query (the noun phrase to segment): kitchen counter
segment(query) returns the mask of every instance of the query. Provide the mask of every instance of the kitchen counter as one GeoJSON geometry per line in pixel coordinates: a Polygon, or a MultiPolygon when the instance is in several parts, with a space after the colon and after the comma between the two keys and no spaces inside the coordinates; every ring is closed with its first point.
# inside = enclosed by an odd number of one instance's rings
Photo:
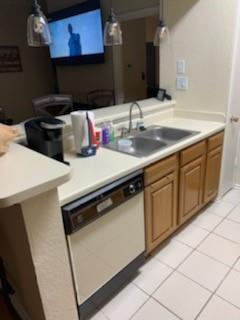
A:
{"type": "MultiPolygon", "coordinates": [[[[35,196],[53,189],[66,182],[70,179],[72,167],[75,175],[74,165],[67,166],[33,151],[24,146],[26,140],[24,128],[24,122],[16,126],[21,135],[16,139],[15,143],[11,143],[9,152],[0,158],[0,176],[1,180],[0,197],[0,208],[8,207],[22,202],[35,196]]],[[[129,110],[129,103],[121,105],[105,108],[94,111],[96,122],[118,119],[122,117],[127,117],[129,110]]],[[[176,101],[164,102],[162,103],[155,99],[148,99],[140,102],[143,110],[148,112],[161,110],[162,112],[166,109],[175,105],[176,101]]],[[[67,196],[62,196],[67,201],[79,195],[79,188],[82,190],[81,184],[74,183],[75,179],[78,179],[78,172],[69,185],[66,185],[67,190],[67,196]],[[77,187],[75,192],[71,189],[77,187]]],[[[86,161],[88,165],[92,162],[96,163],[97,159],[102,154],[102,150],[95,159],[81,159],[76,167],[86,166],[86,161]]],[[[66,131],[71,131],[71,117],[68,115],[60,117],[66,122],[66,131]]],[[[86,193],[90,190],[94,177],[92,176],[87,186],[86,193]]],[[[73,158],[73,155],[69,154],[67,158],[73,158]]],[[[126,167],[129,162],[129,160],[126,160],[126,167]]],[[[133,114],[137,113],[137,110],[134,110],[133,114]]],[[[112,171],[108,174],[112,177],[112,171]]],[[[102,161],[109,157],[104,157],[102,161]]],[[[90,176],[93,172],[87,174],[90,176]]],[[[114,155],[111,161],[114,159],[114,155]]],[[[95,167],[94,163],[92,166],[95,167]]]]}
{"type": "Polygon", "coordinates": [[[7,207],[22,202],[39,194],[49,191],[68,181],[70,178],[71,168],[61,163],[46,157],[27,148],[16,143],[11,143],[9,152],[1,157],[0,158],[0,177],[1,181],[0,194],[0,208],[7,207]]]}
{"type": "MultiPolygon", "coordinates": [[[[0,200],[0,207],[6,207],[18,203],[59,186],[59,200],[61,205],[65,204],[134,171],[166,157],[219,131],[223,130],[225,126],[225,119],[223,114],[192,113],[185,110],[175,109],[175,101],[160,102],[155,99],[150,99],[139,102],[143,111],[146,126],[155,125],[161,125],[178,128],[200,131],[200,133],[169,147],[163,149],[147,157],[139,158],[113,151],[100,148],[95,157],[85,159],[77,156],[74,151],[65,151],[65,160],[70,162],[70,167],[44,156],[16,143],[11,144],[10,150],[7,154],[0,158],[0,175],[1,179],[0,200]]],[[[112,120],[116,122],[115,126],[120,126],[128,124],[129,103],[122,105],[98,110],[94,111],[95,115],[96,123],[108,120],[112,120]],[[121,123],[117,123],[119,119],[123,119],[121,123]]],[[[62,116],[61,119],[65,120],[67,125],[66,130],[72,137],[70,116],[62,116]]],[[[138,114],[137,107],[132,114],[138,114]]],[[[20,139],[24,140],[24,131],[20,139]]],[[[68,148],[65,150],[72,150],[68,148]]]]}
{"type": "MultiPolygon", "coordinates": [[[[70,116],[61,117],[66,121],[67,126],[64,132],[65,160],[71,162],[69,167],[16,143],[11,144],[9,152],[0,159],[0,177],[1,181],[0,194],[0,219],[2,248],[7,250],[0,254],[7,263],[17,262],[12,266],[12,278],[19,276],[16,286],[16,295],[20,294],[27,298],[22,302],[31,319],[57,319],[61,320],[70,319],[77,320],[78,316],[76,308],[75,291],[72,281],[72,277],[61,212],[61,206],[78,198],[136,170],[147,166],[218,132],[225,128],[225,118],[223,114],[175,110],[175,101],[161,103],[154,98],[140,102],[144,115],[145,126],[160,125],[197,131],[201,133],[161,150],[147,157],[139,158],[105,149],[100,148],[95,157],[81,158],[76,155],[73,148],[73,141],[70,116]],[[26,282],[30,275],[34,276],[31,281],[26,282]]],[[[108,120],[113,120],[115,129],[128,123],[129,104],[94,111],[96,123],[108,120]]],[[[23,130],[19,141],[24,142],[25,138],[23,130]]],[[[138,110],[134,109],[134,114],[138,114],[138,110]]],[[[20,124],[19,129],[24,127],[20,124]]]]}
{"type": "Polygon", "coordinates": [[[224,129],[225,127],[225,123],[210,121],[197,120],[175,117],[170,117],[169,119],[161,120],[161,115],[157,118],[155,114],[154,119],[148,119],[148,125],[159,125],[183,129],[199,131],[201,133],[181,141],[169,147],[167,147],[147,157],[139,158],[102,148],[99,149],[97,156],[89,158],[82,158],[77,156],[74,151],[69,152],[65,154],[65,159],[70,162],[72,170],[72,178],[70,181],[59,187],[59,194],[60,204],[63,205],[70,202],[115,180],[136,170],[147,166],[195,143],[224,129]]]}

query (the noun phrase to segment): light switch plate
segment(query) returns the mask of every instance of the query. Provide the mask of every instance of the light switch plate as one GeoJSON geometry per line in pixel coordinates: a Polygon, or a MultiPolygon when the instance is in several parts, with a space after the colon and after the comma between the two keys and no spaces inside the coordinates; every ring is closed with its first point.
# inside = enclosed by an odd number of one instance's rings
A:
{"type": "Polygon", "coordinates": [[[177,90],[181,90],[185,91],[188,90],[188,77],[186,76],[177,76],[176,79],[176,88],[177,90]]]}
{"type": "Polygon", "coordinates": [[[179,59],[178,61],[177,59],[177,65],[176,70],[177,68],[177,74],[185,74],[186,70],[186,65],[185,60],[183,60],[179,59]]]}

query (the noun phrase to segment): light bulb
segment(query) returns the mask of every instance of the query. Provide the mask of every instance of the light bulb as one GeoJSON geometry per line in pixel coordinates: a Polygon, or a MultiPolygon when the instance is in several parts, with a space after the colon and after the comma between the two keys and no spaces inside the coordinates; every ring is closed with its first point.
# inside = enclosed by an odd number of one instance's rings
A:
{"type": "Polygon", "coordinates": [[[47,19],[43,13],[40,7],[36,1],[35,0],[33,4],[32,11],[28,18],[27,27],[27,31],[28,45],[31,46],[35,47],[48,46],[52,43],[51,36],[47,19]]]}
{"type": "Polygon", "coordinates": [[[43,21],[42,17],[36,16],[34,18],[33,24],[33,28],[36,33],[41,34],[44,32],[44,19],[43,21]]]}
{"type": "Polygon", "coordinates": [[[160,20],[159,24],[156,30],[154,38],[154,46],[160,46],[161,41],[166,37],[168,32],[168,28],[164,20],[160,20]]]}

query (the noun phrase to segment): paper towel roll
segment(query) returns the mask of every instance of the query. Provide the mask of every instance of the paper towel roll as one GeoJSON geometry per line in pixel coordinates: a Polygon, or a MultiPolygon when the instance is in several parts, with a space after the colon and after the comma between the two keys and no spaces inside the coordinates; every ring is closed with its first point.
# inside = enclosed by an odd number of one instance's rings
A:
{"type": "MultiPolygon", "coordinates": [[[[77,111],[71,113],[71,116],[73,131],[75,143],[76,151],[77,154],[81,154],[81,149],[84,147],[89,146],[89,133],[87,120],[86,115],[86,111],[77,111]]],[[[93,125],[94,125],[94,113],[92,112],[88,112],[89,119],[91,120],[93,125]]]]}

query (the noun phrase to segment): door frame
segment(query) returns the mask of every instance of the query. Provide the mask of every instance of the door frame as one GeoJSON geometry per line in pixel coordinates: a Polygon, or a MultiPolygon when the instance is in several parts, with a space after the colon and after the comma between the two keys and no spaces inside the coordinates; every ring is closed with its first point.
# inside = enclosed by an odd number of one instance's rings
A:
{"type": "Polygon", "coordinates": [[[239,183],[235,178],[237,172],[240,176],[240,156],[237,156],[237,151],[240,151],[240,128],[239,124],[231,122],[231,116],[240,116],[239,106],[240,96],[239,84],[240,82],[240,54],[239,56],[240,48],[240,2],[238,5],[236,17],[236,28],[234,36],[234,42],[232,60],[232,69],[229,90],[229,94],[228,107],[226,115],[227,120],[225,132],[223,155],[222,167],[221,172],[222,172],[220,181],[219,196],[222,197],[226,193],[233,187],[240,187],[239,183]]]}
{"type": "MultiPolygon", "coordinates": [[[[123,67],[122,50],[122,46],[113,46],[113,72],[114,83],[115,99],[116,105],[124,103],[125,98],[124,94],[123,75],[123,67]]],[[[151,7],[137,10],[124,13],[121,13],[117,14],[118,20],[121,22],[143,18],[150,16],[159,15],[160,10],[160,6],[153,6],[151,7]]]]}

